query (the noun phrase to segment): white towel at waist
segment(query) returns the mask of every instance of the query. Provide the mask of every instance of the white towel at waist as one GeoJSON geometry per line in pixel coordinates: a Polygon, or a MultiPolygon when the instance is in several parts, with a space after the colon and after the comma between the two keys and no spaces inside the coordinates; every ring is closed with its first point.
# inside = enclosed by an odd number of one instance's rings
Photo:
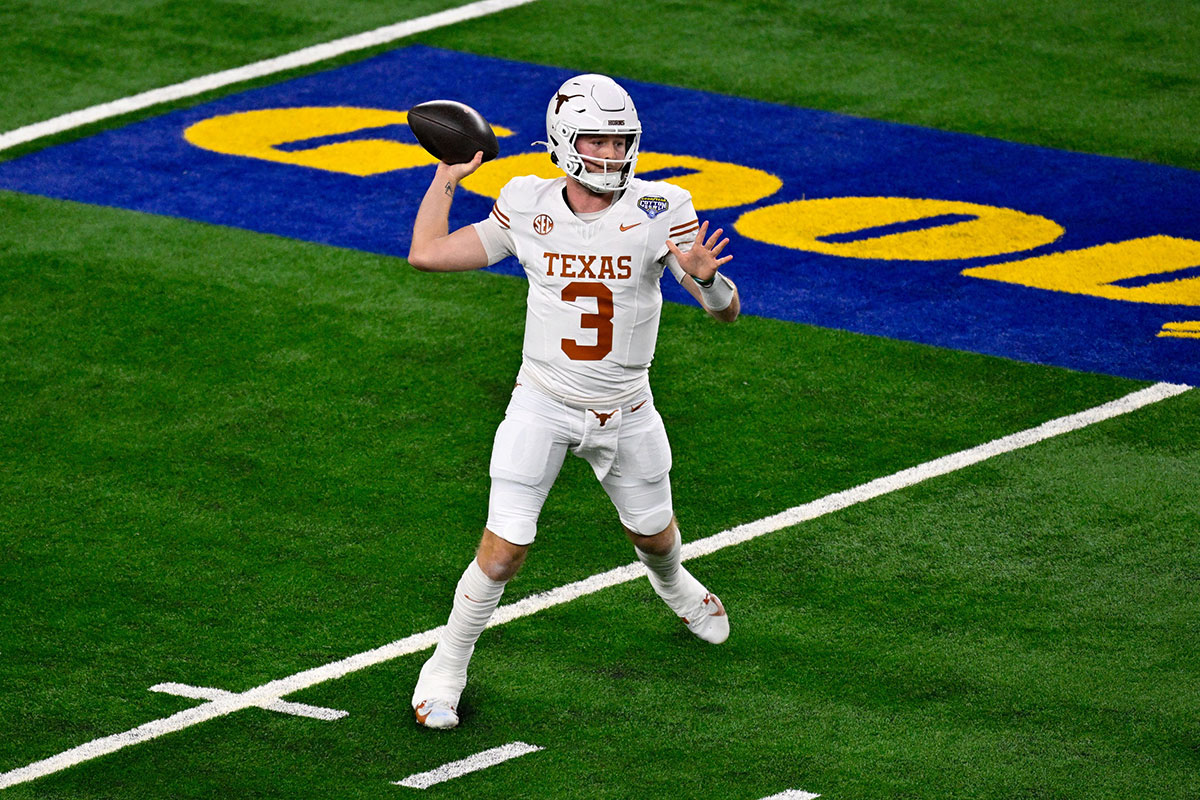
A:
{"type": "Polygon", "coordinates": [[[617,455],[619,431],[621,422],[622,410],[618,408],[606,410],[585,409],[584,414],[584,424],[583,435],[579,444],[571,451],[576,455],[586,459],[591,466],[598,480],[604,480],[613,466],[617,455]]]}

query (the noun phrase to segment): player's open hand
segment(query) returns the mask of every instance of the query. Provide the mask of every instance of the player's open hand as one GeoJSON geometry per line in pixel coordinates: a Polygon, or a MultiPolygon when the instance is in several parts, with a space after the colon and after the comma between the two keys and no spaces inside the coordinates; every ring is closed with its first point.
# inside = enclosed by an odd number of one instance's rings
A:
{"type": "Polygon", "coordinates": [[[694,278],[706,282],[713,278],[719,268],[732,259],[732,255],[719,256],[729,242],[729,238],[721,238],[724,230],[719,228],[706,239],[708,224],[707,219],[701,225],[692,248],[687,251],[682,251],[670,239],[666,243],[670,252],[674,255],[683,270],[694,278]]]}

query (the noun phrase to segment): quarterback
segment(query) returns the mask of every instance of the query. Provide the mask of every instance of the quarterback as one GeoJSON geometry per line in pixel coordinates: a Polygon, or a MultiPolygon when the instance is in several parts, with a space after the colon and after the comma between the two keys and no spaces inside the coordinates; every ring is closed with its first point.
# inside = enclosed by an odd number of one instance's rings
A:
{"type": "Polygon", "coordinates": [[[735,321],[741,306],[736,286],[718,270],[732,258],[721,254],[729,241],[698,220],[689,192],[675,186],[633,177],[642,129],[632,99],[617,83],[601,75],[581,75],[565,82],[550,100],[546,120],[549,157],[565,174],[555,179],[516,177],[504,187],[486,219],[449,233],[448,216],[457,183],[480,167],[482,154],[461,165],[440,164],[416,214],[409,260],[418,270],[439,272],[478,269],[515,255],[529,279],[522,362],[506,415],[496,431],[490,465],[491,484],[488,516],[478,551],[458,582],[445,632],[422,669],[411,700],[417,723],[435,729],[458,725],[458,706],[476,641],[498,605],[507,581],[517,573],[535,536],[538,517],[568,451],[586,460],[611,500],[655,591],[698,638],[718,645],[728,637],[729,623],[723,604],[681,565],[681,539],[674,515],[670,484],[671,455],[667,435],[650,390],[648,375],[656,344],[662,300],[660,282],[667,269],[716,320],[735,321]]]}

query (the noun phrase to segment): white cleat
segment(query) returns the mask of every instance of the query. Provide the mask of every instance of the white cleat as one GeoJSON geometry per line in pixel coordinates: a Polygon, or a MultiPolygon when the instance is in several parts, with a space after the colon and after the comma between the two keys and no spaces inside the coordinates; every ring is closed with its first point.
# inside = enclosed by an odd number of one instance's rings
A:
{"type": "Polygon", "coordinates": [[[437,699],[423,700],[414,709],[414,713],[417,723],[425,727],[433,729],[448,729],[456,727],[459,721],[455,706],[448,701],[437,699]]]}
{"type": "Polygon", "coordinates": [[[700,613],[692,621],[687,617],[680,617],[691,632],[703,640],[715,644],[720,644],[728,638],[730,628],[727,614],[721,602],[717,596],[711,593],[706,593],[702,603],[700,613]]]}

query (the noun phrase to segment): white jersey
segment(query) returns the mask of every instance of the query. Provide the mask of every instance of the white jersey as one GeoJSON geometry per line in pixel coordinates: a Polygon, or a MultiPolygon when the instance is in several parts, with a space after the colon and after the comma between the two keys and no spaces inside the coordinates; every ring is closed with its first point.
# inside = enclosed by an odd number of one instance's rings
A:
{"type": "MultiPolygon", "coordinates": [[[[510,255],[516,256],[527,274],[529,285],[521,378],[540,390],[576,407],[619,406],[648,390],[648,371],[656,345],[662,299],[660,281],[668,258],[668,237],[683,250],[689,249],[700,226],[688,191],[667,183],[634,179],[608,209],[582,220],[567,205],[564,193],[567,178],[545,179],[531,176],[512,179],[502,190],[487,219],[475,225],[491,265],[510,255]]],[[[684,273],[670,260],[677,281],[684,273]]]]}

